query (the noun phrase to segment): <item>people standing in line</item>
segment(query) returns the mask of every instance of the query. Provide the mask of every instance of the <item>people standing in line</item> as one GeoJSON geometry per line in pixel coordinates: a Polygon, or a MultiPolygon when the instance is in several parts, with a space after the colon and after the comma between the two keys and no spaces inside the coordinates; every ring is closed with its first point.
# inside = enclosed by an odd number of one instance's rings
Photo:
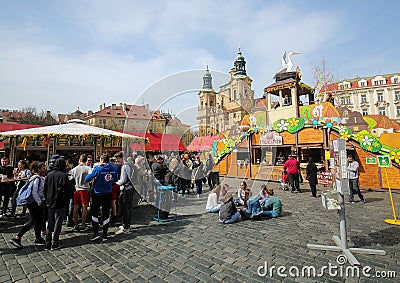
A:
{"type": "Polygon", "coordinates": [[[112,184],[117,181],[117,171],[114,166],[109,163],[110,159],[108,155],[103,154],[100,158],[100,163],[91,173],[86,176],[85,181],[88,182],[96,178],[93,190],[91,212],[92,218],[93,236],[91,239],[92,241],[96,241],[100,239],[99,230],[99,219],[100,205],[102,208],[102,239],[103,241],[107,241],[107,236],[110,219],[110,213],[112,194],[112,184]]]}
{"type": "Polygon", "coordinates": [[[352,155],[348,155],[348,164],[347,168],[348,170],[349,184],[350,192],[349,199],[349,203],[354,203],[354,194],[357,193],[359,198],[361,202],[366,203],[365,199],[362,194],[359,187],[359,162],[355,161],[352,155]]]}
{"type": "Polygon", "coordinates": [[[44,189],[48,211],[48,223],[46,233],[46,240],[45,249],[50,250],[48,249],[55,250],[60,248],[64,245],[59,240],[59,236],[61,232],[62,224],[65,212],[69,181],[66,171],[66,161],[62,158],[60,158],[55,161],[53,169],[47,176],[44,183],[44,189]]]}
{"type": "Polygon", "coordinates": [[[122,217],[122,225],[119,230],[115,234],[130,233],[130,228],[132,212],[133,194],[134,190],[133,183],[131,179],[133,174],[132,169],[135,166],[131,166],[124,161],[123,157],[123,153],[122,151],[115,154],[118,162],[122,165],[121,169],[121,173],[117,182],[116,182],[120,187],[121,194],[120,195],[120,205],[122,217]]]}
{"type": "Polygon", "coordinates": [[[290,186],[291,186],[291,191],[292,193],[296,192],[300,193],[299,176],[300,169],[300,165],[299,160],[295,159],[295,155],[290,155],[288,160],[284,163],[284,170],[286,170],[288,174],[290,186]]]}
{"type": "MultiPolygon", "coordinates": [[[[28,169],[28,165],[26,161],[24,160],[20,160],[17,165],[18,167],[16,171],[14,169],[14,177],[18,179],[28,179],[32,176],[32,172],[28,169]]],[[[17,206],[16,199],[20,190],[26,182],[22,180],[17,182],[17,187],[13,195],[11,205],[11,214],[14,218],[15,216],[17,206]]],[[[27,207],[25,204],[22,209],[21,217],[24,217],[26,214],[27,207]]]]}
{"type": "Polygon", "coordinates": [[[318,197],[317,196],[316,194],[317,192],[316,186],[318,183],[317,175],[318,171],[317,167],[313,161],[313,157],[309,157],[309,162],[306,168],[306,180],[308,180],[312,195],[309,197],[314,198],[318,197]]]}
{"type": "Polygon", "coordinates": [[[214,161],[211,153],[207,155],[209,156],[208,157],[206,161],[205,168],[205,173],[207,177],[207,180],[210,192],[214,187],[213,173],[212,171],[214,167],[214,161]]]}
{"type": "Polygon", "coordinates": [[[42,162],[35,161],[31,165],[31,170],[34,174],[29,181],[32,182],[32,189],[31,194],[33,198],[33,202],[27,204],[27,208],[29,212],[30,216],[30,220],[22,227],[16,236],[12,239],[10,241],[13,245],[19,248],[23,248],[21,242],[21,238],[34,226],[35,236],[36,238],[34,242],[35,245],[45,245],[45,240],[41,236],[41,231],[43,220],[43,207],[45,202],[44,189],[44,184],[45,182],[44,177],[47,173],[47,169],[46,165],[42,162]]]}
{"type": "Polygon", "coordinates": [[[75,181],[75,191],[73,197],[73,213],[74,231],[86,230],[86,224],[88,207],[90,200],[90,187],[89,183],[86,183],[85,180],[86,176],[90,173],[91,169],[87,164],[87,154],[81,154],[79,160],[79,164],[75,167],[69,172],[69,178],[75,181]],[[79,227],[78,223],[78,219],[79,211],[80,206],[82,206],[82,227],[79,227]]]}
{"type": "Polygon", "coordinates": [[[201,193],[202,193],[202,186],[203,182],[202,181],[204,177],[203,164],[200,159],[199,155],[195,155],[194,160],[192,164],[192,181],[193,179],[196,187],[197,198],[199,198],[201,193]]]}
{"type": "MultiPolygon", "coordinates": [[[[1,182],[0,185],[0,203],[2,200],[2,206],[0,214],[0,218],[5,218],[8,207],[10,197],[13,186],[15,186],[13,182],[1,182]]],[[[9,179],[13,177],[13,167],[9,165],[9,159],[6,157],[2,157],[1,161],[0,170],[0,174],[5,176],[9,179]]]]}

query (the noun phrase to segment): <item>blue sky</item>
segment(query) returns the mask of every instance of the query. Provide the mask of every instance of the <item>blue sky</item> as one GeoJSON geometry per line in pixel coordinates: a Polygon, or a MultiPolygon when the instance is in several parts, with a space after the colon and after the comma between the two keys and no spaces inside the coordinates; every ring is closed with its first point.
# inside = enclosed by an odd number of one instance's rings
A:
{"type": "Polygon", "coordinates": [[[329,69],[337,79],[400,72],[398,24],[399,1],[243,1],[40,1],[2,1],[0,3],[0,108],[17,109],[34,105],[38,110],[49,110],[55,113],[69,113],[80,107],[81,111],[96,110],[101,103],[149,103],[152,108],[172,109],[174,113],[181,114],[185,122],[193,124],[197,102],[196,89],[201,88],[203,71],[207,61],[214,74],[214,89],[227,80],[226,74],[232,66],[239,42],[247,63],[247,71],[252,80],[256,96],[261,96],[264,87],[272,83],[274,74],[280,67],[281,57],[284,51],[296,51],[302,54],[292,57],[293,63],[301,68],[304,82],[314,86],[313,70],[325,58],[329,69]],[[187,73],[190,79],[181,77],[182,73],[187,73]],[[175,94],[174,99],[167,98],[175,94]]]}

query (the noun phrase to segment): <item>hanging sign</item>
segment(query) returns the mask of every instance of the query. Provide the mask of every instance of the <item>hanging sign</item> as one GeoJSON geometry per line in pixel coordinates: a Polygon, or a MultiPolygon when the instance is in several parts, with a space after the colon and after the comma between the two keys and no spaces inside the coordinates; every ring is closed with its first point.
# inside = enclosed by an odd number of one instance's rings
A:
{"type": "Polygon", "coordinates": [[[282,136],[276,134],[270,133],[266,133],[260,136],[260,145],[274,146],[275,145],[282,145],[283,143],[282,136]]]}
{"type": "Polygon", "coordinates": [[[378,160],[378,167],[390,167],[391,165],[390,156],[386,155],[380,155],[382,156],[377,156],[378,160]]]}
{"type": "Polygon", "coordinates": [[[377,159],[374,157],[366,157],[366,164],[377,164],[377,159]]]}

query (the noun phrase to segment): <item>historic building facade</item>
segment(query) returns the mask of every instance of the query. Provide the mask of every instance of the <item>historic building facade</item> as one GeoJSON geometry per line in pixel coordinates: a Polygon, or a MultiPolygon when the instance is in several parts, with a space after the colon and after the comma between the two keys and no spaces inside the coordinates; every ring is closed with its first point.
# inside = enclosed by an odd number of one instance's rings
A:
{"type": "Polygon", "coordinates": [[[214,91],[212,84],[212,77],[207,65],[206,71],[203,77],[203,86],[199,93],[198,118],[198,132],[199,136],[214,135],[240,125],[240,123],[246,114],[249,114],[253,106],[254,100],[254,92],[251,88],[252,80],[247,74],[245,66],[246,62],[239,47],[238,54],[234,61],[234,65],[230,72],[230,78],[228,82],[220,86],[219,92],[214,91]]]}
{"type": "Polygon", "coordinates": [[[379,75],[370,77],[356,78],[349,80],[343,80],[338,82],[335,88],[335,94],[338,106],[345,106],[353,111],[357,111],[365,115],[384,115],[393,120],[400,121],[400,73],[393,74],[379,75]]]}

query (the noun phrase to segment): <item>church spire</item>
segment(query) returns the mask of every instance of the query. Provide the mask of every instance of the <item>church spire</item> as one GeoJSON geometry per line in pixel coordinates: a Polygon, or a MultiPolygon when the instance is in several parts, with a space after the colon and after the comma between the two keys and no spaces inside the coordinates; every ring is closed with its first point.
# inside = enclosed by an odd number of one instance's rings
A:
{"type": "Polygon", "coordinates": [[[210,72],[209,71],[208,63],[207,61],[206,67],[206,71],[203,77],[203,90],[213,90],[212,83],[212,76],[210,72]]]}
{"type": "Polygon", "coordinates": [[[245,66],[246,64],[246,62],[244,56],[243,57],[241,50],[240,45],[239,43],[238,50],[238,54],[236,58],[235,57],[234,66],[234,74],[237,75],[247,75],[245,66]]]}

